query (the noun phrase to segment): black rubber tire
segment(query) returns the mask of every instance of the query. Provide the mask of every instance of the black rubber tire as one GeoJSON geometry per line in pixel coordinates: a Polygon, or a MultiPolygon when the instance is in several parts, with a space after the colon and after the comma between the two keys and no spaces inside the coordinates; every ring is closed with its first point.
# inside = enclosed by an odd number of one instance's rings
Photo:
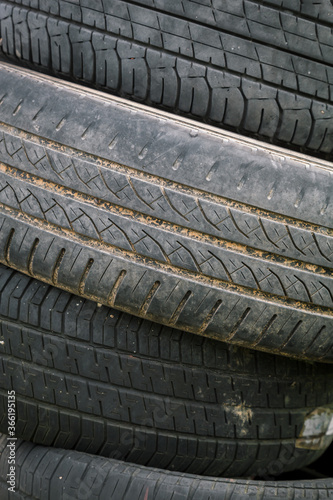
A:
{"type": "Polygon", "coordinates": [[[333,479],[286,481],[258,481],[214,478],[183,474],[144,467],[82,453],[38,446],[28,442],[16,441],[16,482],[15,493],[9,492],[8,476],[10,453],[5,435],[0,440],[0,492],[1,500],[70,500],[215,500],[259,500],[287,499],[300,500],[313,500],[333,498],[333,479]]]}
{"type": "MultiPolygon", "coordinates": [[[[320,458],[309,466],[301,469],[290,472],[284,473],[275,478],[279,481],[287,480],[322,479],[333,478],[333,445],[331,445],[320,458]]],[[[265,479],[272,479],[270,476],[270,478],[266,477],[265,479]]]]}
{"type": "Polygon", "coordinates": [[[39,444],[76,449],[145,465],[205,475],[244,476],[267,475],[271,467],[276,474],[301,467],[314,461],[331,442],[333,436],[325,435],[333,416],[333,367],[329,365],[308,363],[236,347],[151,323],[80,298],[0,265],[0,432],[7,432],[8,424],[7,414],[8,390],[16,392],[16,436],[39,444]],[[307,430],[317,418],[320,422],[311,435],[307,430]]]}
{"type": "Polygon", "coordinates": [[[207,127],[195,127],[185,119],[175,121],[174,117],[76,86],[3,64],[0,68],[0,108],[2,124],[0,128],[0,258],[1,262],[75,293],[154,321],[237,344],[305,358],[332,362],[333,358],[333,284],[332,275],[333,245],[332,229],[333,185],[332,165],[321,160],[311,162],[307,157],[287,154],[278,149],[207,127]]]}
{"type": "Polygon", "coordinates": [[[285,152],[281,149],[182,119],[113,97],[21,69],[2,64],[0,70],[0,261],[49,283],[124,311],[178,328],[248,347],[328,362],[333,361],[333,281],[332,276],[333,242],[332,230],[333,188],[332,164],[285,152]]]}
{"type": "MultiPolygon", "coordinates": [[[[309,467],[305,468],[305,472],[303,472],[303,478],[306,477],[306,472],[309,471],[309,475],[317,476],[317,478],[322,478],[333,477],[333,443],[330,446],[320,458],[309,467]]],[[[279,479],[288,475],[293,475],[292,471],[291,473],[283,474],[279,478],[279,479]]],[[[292,479],[295,479],[295,473],[292,479]]]]}
{"type": "Polygon", "coordinates": [[[333,109],[332,100],[333,78],[332,4],[329,0],[301,2],[297,0],[282,1],[240,0],[197,1],[193,0],[118,0],[110,2],[79,0],[72,2],[61,0],[0,0],[0,33],[2,53],[35,69],[43,70],[155,106],[159,106],[242,133],[300,150],[332,158],[333,142],[333,109]]]}

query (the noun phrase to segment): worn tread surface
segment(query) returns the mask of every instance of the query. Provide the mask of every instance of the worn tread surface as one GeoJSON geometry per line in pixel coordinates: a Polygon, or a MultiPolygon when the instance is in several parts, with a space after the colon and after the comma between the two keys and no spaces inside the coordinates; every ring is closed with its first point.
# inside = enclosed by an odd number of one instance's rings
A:
{"type": "Polygon", "coordinates": [[[329,361],[333,359],[332,205],[333,180],[331,164],[271,147],[182,119],[88,90],[3,64],[0,68],[0,227],[0,261],[52,284],[97,301],[155,321],[234,343],[301,357],[329,361]]]}
{"type": "Polygon", "coordinates": [[[317,458],[329,444],[329,439],[314,445],[300,446],[300,439],[305,422],[319,407],[333,412],[333,371],[331,367],[318,363],[308,363],[228,345],[143,320],[78,297],[43,283],[4,266],[0,266],[0,432],[7,430],[7,392],[14,390],[16,397],[16,436],[40,444],[79,450],[150,466],[206,475],[245,476],[277,474],[309,464],[317,458]]]}
{"type": "Polygon", "coordinates": [[[333,112],[332,99],[333,77],[332,5],[328,0],[321,2],[235,0],[198,2],[194,0],[118,0],[111,2],[99,2],[52,0],[1,0],[0,5],[0,33],[2,54],[28,64],[34,68],[83,82],[105,90],[191,116],[239,132],[311,153],[332,157],[333,132],[333,112]]]}
{"type": "Polygon", "coordinates": [[[92,500],[170,500],[178,499],[187,500],[241,500],[245,498],[266,500],[279,499],[305,499],[312,500],[333,498],[333,479],[286,481],[253,481],[249,480],[212,478],[164,471],[82,453],[38,446],[28,442],[18,440],[16,448],[17,465],[16,470],[17,484],[15,493],[8,492],[7,485],[8,460],[7,435],[0,438],[0,491],[2,500],[68,500],[82,500],[88,498],[92,500]]]}

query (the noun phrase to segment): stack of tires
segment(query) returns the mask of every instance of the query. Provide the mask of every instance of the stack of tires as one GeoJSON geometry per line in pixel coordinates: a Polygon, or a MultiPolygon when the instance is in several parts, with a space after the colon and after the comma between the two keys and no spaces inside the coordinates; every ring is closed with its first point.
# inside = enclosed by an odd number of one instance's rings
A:
{"type": "Polygon", "coordinates": [[[333,6],[331,1],[265,0],[0,0],[0,433],[0,500],[129,500],[316,499],[333,497],[332,441],[333,437],[333,165],[333,6]]]}

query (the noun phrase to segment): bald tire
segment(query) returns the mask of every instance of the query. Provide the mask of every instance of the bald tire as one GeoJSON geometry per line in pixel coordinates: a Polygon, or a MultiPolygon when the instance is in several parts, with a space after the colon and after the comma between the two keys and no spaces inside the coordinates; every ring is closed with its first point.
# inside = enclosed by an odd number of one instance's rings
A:
{"type": "Polygon", "coordinates": [[[333,186],[332,165],[221,131],[71,84],[7,65],[0,64],[0,262],[56,286],[123,311],[180,329],[239,345],[300,358],[331,362],[333,358],[333,284],[332,275],[333,241],[332,232],[333,186]]]}

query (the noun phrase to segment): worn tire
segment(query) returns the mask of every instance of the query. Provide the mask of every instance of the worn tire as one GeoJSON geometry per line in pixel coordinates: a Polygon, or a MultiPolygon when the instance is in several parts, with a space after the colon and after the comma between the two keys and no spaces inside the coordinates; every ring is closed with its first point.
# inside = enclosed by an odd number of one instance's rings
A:
{"type": "Polygon", "coordinates": [[[0,262],[72,292],[151,320],[232,343],[310,359],[333,362],[333,284],[332,275],[333,243],[332,230],[333,186],[332,165],[322,160],[311,161],[308,157],[284,152],[280,149],[181,119],[71,84],[2,64],[0,70],[0,262]]]}
{"type": "Polygon", "coordinates": [[[0,68],[0,163],[0,261],[50,283],[97,301],[158,322],[229,342],[304,358],[333,361],[333,284],[332,275],[333,243],[332,230],[333,184],[332,165],[321,160],[311,162],[306,156],[287,154],[278,149],[205,127],[111,97],[3,64],[0,68]]]}
{"type": "Polygon", "coordinates": [[[83,82],[119,95],[188,115],[239,132],[312,153],[332,157],[333,139],[333,111],[332,98],[333,80],[332,3],[328,0],[314,2],[242,0],[197,1],[191,0],[121,0],[90,3],[84,0],[70,2],[63,0],[0,0],[0,32],[2,54],[34,68],[83,82]]]}
{"type": "Polygon", "coordinates": [[[8,491],[8,461],[11,452],[7,446],[7,436],[1,436],[0,441],[0,494],[2,500],[80,500],[173,500],[177,499],[186,500],[244,500],[244,498],[255,500],[268,500],[289,498],[294,500],[303,499],[312,500],[333,498],[333,478],[319,480],[257,481],[235,479],[224,479],[182,474],[144,467],[82,453],[38,446],[28,442],[16,441],[16,483],[15,494],[8,491]]]}
{"type": "Polygon", "coordinates": [[[231,346],[149,322],[77,297],[2,266],[0,270],[0,367],[0,432],[8,432],[7,408],[8,391],[16,391],[16,436],[41,444],[80,450],[151,466],[207,475],[241,476],[266,475],[270,472],[280,473],[312,463],[333,440],[330,433],[324,438],[333,416],[333,368],[322,364],[308,363],[231,346]],[[317,419],[317,428],[311,427],[317,419]]]}

